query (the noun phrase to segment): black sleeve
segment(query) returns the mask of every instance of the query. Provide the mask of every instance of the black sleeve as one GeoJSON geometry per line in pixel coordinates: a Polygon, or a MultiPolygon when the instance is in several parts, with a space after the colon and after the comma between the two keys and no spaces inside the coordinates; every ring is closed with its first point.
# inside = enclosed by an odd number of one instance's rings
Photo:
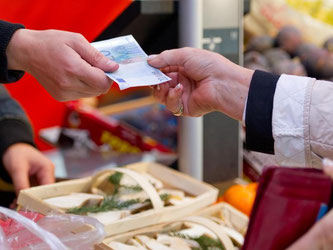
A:
{"type": "Polygon", "coordinates": [[[29,121],[20,105],[13,99],[12,99],[7,91],[4,87],[0,85],[0,159],[2,159],[3,154],[6,149],[11,145],[20,142],[29,144],[34,146],[33,139],[33,133],[29,121]]]}
{"type": "Polygon", "coordinates": [[[6,51],[8,45],[14,33],[17,29],[24,28],[24,26],[20,24],[14,24],[0,20],[0,82],[2,83],[6,83],[18,81],[23,75],[25,73],[22,71],[12,70],[8,70],[6,51]]]}
{"type": "Polygon", "coordinates": [[[0,85],[0,178],[10,183],[10,178],[8,174],[4,169],[2,161],[3,155],[7,148],[16,143],[26,143],[34,146],[33,133],[30,123],[23,110],[19,104],[12,98],[10,96],[4,86],[0,85]]]}
{"type": "Polygon", "coordinates": [[[252,78],[250,85],[247,102],[245,119],[246,131],[246,148],[249,150],[272,154],[274,154],[274,141],[272,133],[272,119],[273,103],[276,85],[280,76],[270,73],[256,70],[252,78]]]}

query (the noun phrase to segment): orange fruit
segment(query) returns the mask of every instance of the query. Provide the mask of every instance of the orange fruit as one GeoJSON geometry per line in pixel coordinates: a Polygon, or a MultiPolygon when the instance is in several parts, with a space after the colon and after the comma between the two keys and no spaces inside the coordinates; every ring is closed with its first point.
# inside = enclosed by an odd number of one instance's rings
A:
{"type": "Polygon", "coordinates": [[[219,196],[216,201],[216,203],[220,203],[224,201],[224,196],[219,196]]]}
{"type": "Polygon", "coordinates": [[[228,189],[227,190],[224,195],[224,201],[228,203],[236,208],[249,216],[254,202],[258,184],[256,183],[249,183],[251,184],[243,185],[234,185],[232,186],[228,189]]]}

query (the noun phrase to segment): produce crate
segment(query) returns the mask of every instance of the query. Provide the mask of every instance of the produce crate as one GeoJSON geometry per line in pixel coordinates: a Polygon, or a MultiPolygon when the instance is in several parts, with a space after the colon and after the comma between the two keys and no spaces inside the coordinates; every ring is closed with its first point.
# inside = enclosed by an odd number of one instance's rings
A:
{"type": "Polygon", "coordinates": [[[210,218],[214,217],[222,220],[226,222],[227,225],[233,228],[243,235],[244,236],[245,236],[249,220],[249,217],[245,214],[235,208],[227,203],[223,202],[216,204],[195,212],[194,215],[210,217],[210,218]]]}
{"type": "Polygon", "coordinates": [[[122,168],[112,169],[103,171],[94,176],[75,180],[66,181],[48,185],[29,188],[21,191],[17,202],[20,207],[26,209],[44,214],[55,212],[65,213],[63,210],[46,203],[43,199],[71,194],[72,193],[89,193],[95,184],[108,177],[111,173],[119,172],[124,174],[135,180],[138,185],[144,190],[149,197],[153,208],[124,218],[104,226],[108,236],[118,234],[145,227],[182,218],[215,202],[218,194],[218,190],[212,186],[197,180],[179,172],[162,165],[155,163],[135,163],[122,168]],[[147,173],[161,181],[166,188],[172,188],[181,190],[194,198],[187,200],[183,203],[165,207],[160,196],[152,184],[145,180],[140,173],[147,173]]]}
{"type": "Polygon", "coordinates": [[[233,229],[242,235],[245,236],[246,231],[249,219],[247,216],[230,205],[223,202],[222,203],[216,204],[199,211],[195,212],[193,216],[167,223],[157,225],[114,236],[108,237],[101,243],[95,246],[95,250],[109,250],[114,249],[108,245],[112,242],[126,243],[130,239],[138,235],[144,235],[152,237],[158,233],[163,233],[174,232],[180,229],[183,223],[192,223],[197,224],[206,228],[216,235],[226,250],[235,250],[235,245],[240,248],[242,246],[244,238],[239,240],[231,239],[230,235],[221,224],[233,229]]]}

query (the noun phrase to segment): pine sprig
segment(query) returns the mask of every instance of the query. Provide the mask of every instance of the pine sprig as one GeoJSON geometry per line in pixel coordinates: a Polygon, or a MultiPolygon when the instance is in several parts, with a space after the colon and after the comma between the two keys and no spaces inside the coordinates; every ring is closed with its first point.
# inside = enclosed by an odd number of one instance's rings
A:
{"type": "Polygon", "coordinates": [[[141,186],[137,185],[120,185],[119,188],[124,189],[127,191],[134,192],[141,192],[143,190],[141,186]]]}
{"type": "MultiPolygon", "coordinates": [[[[94,213],[110,211],[115,210],[122,210],[128,208],[133,205],[139,203],[150,205],[151,203],[150,198],[143,201],[139,199],[134,199],[123,201],[121,199],[121,191],[137,192],[141,192],[143,189],[138,185],[120,185],[121,180],[123,176],[123,173],[117,172],[109,176],[109,182],[113,184],[115,188],[113,194],[105,198],[99,205],[89,206],[75,207],[68,210],[67,209],[67,213],[77,214],[84,215],[88,213],[94,213]]],[[[160,196],[161,200],[166,202],[171,196],[168,194],[161,194],[160,196]]]]}
{"type": "MultiPolygon", "coordinates": [[[[115,196],[111,196],[102,201],[101,205],[87,206],[77,207],[69,209],[66,213],[85,215],[88,213],[94,213],[110,211],[117,210],[122,210],[128,208],[134,204],[143,203],[151,204],[150,198],[142,202],[140,199],[134,199],[123,201],[117,200],[116,201],[115,196]]],[[[169,199],[170,195],[166,194],[161,194],[163,195],[160,195],[162,201],[167,201],[165,200],[169,199]]]]}
{"type": "Polygon", "coordinates": [[[219,239],[214,239],[206,235],[202,235],[199,237],[194,237],[184,234],[177,232],[170,232],[169,235],[171,236],[178,237],[184,239],[196,241],[199,244],[200,248],[192,248],[192,250],[225,250],[225,249],[219,239]]]}
{"type": "Polygon", "coordinates": [[[67,211],[67,213],[78,214],[83,215],[89,213],[94,213],[110,211],[115,210],[122,210],[140,202],[140,200],[139,199],[135,199],[124,201],[119,201],[112,198],[107,198],[99,205],[92,206],[88,207],[82,206],[84,207],[78,207],[72,208],[67,211]]]}
{"type": "Polygon", "coordinates": [[[109,181],[109,182],[113,184],[114,185],[120,185],[121,180],[123,176],[123,173],[117,172],[115,173],[111,175],[110,174],[109,181]]]}

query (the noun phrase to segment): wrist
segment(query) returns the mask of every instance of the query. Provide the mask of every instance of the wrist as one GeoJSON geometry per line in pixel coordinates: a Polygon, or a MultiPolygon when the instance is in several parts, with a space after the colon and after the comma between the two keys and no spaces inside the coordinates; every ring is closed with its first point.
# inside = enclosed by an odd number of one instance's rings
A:
{"type": "Polygon", "coordinates": [[[24,49],[28,44],[28,42],[26,38],[29,32],[29,30],[25,29],[20,29],[16,30],[11,39],[7,47],[6,52],[8,67],[9,70],[18,70],[25,71],[23,64],[23,60],[22,60],[25,53],[24,49]]]}
{"type": "Polygon", "coordinates": [[[246,107],[246,102],[249,90],[249,88],[254,71],[241,67],[237,65],[233,65],[233,67],[224,71],[224,75],[220,77],[220,86],[217,92],[219,95],[218,101],[218,106],[217,110],[237,120],[242,121],[243,117],[244,110],[246,107]]]}

